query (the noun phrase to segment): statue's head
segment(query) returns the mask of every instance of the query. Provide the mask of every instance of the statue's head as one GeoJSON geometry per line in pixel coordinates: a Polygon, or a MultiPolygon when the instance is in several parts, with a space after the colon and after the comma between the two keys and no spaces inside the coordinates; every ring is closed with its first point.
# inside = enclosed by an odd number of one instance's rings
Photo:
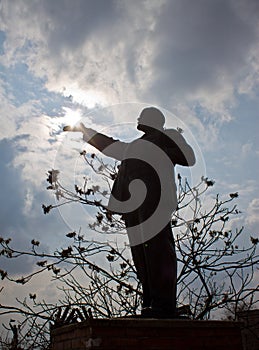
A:
{"type": "Polygon", "coordinates": [[[165,118],[162,112],[158,109],[154,107],[148,107],[144,109],[143,109],[138,119],[138,122],[137,129],[146,132],[150,127],[154,129],[161,130],[163,129],[165,122],[165,118]]]}

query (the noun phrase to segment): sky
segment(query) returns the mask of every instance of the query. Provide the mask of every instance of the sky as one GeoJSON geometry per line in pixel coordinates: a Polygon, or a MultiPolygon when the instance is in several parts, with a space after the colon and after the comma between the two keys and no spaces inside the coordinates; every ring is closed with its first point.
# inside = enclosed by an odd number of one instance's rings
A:
{"type": "MultiPolygon", "coordinates": [[[[0,150],[1,202],[0,221],[1,237],[12,237],[15,245],[25,249],[33,238],[39,239],[46,251],[65,245],[63,233],[85,226],[90,214],[83,208],[74,206],[44,215],[40,205],[53,203],[54,199],[46,189],[46,172],[50,169],[60,169],[63,182],[73,188],[75,178],[86,170],[78,157],[78,151],[85,147],[79,135],[69,136],[62,132],[62,126],[83,121],[87,126],[127,141],[139,136],[136,127],[136,119],[145,106],[157,106],[165,113],[167,127],[181,127],[187,140],[194,148],[198,161],[189,174],[194,185],[203,174],[216,181],[213,191],[223,194],[239,192],[238,204],[242,214],[238,223],[245,226],[248,235],[258,236],[259,208],[258,160],[259,155],[258,125],[259,97],[259,2],[255,0],[141,0],[135,1],[117,0],[31,0],[0,0],[0,150]]],[[[25,274],[33,269],[31,260],[25,259],[22,263],[0,262],[13,273],[25,274]]],[[[179,167],[176,172],[185,171],[179,167]]]]}

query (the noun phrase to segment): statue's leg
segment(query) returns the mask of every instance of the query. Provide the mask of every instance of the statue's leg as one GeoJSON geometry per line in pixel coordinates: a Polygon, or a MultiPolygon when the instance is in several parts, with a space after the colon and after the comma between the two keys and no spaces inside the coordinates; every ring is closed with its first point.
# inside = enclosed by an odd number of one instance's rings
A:
{"type": "Polygon", "coordinates": [[[149,286],[150,284],[148,280],[149,277],[147,269],[147,265],[145,259],[144,245],[142,244],[135,246],[131,247],[132,256],[134,264],[136,268],[137,274],[137,276],[142,286],[143,295],[142,300],[142,308],[144,308],[151,307],[151,303],[150,290],[149,286]]]}
{"type": "MultiPolygon", "coordinates": [[[[149,276],[148,274],[147,267],[145,252],[144,244],[138,244],[140,245],[133,246],[131,247],[131,251],[134,264],[135,268],[136,268],[137,276],[142,286],[143,295],[142,300],[142,307],[144,308],[151,307],[151,303],[150,290],[149,286],[150,284],[148,280],[149,276]]],[[[125,215],[124,218],[126,227],[128,227],[135,226],[138,221],[138,213],[133,213],[135,214],[130,213],[129,215],[125,215]]]]}
{"type": "Polygon", "coordinates": [[[144,244],[145,250],[145,258],[147,269],[150,294],[152,301],[151,305],[154,312],[154,316],[165,318],[170,317],[175,317],[176,311],[176,292],[177,270],[177,262],[175,250],[175,245],[170,224],[168,224],[159,234],[144,244]]]}

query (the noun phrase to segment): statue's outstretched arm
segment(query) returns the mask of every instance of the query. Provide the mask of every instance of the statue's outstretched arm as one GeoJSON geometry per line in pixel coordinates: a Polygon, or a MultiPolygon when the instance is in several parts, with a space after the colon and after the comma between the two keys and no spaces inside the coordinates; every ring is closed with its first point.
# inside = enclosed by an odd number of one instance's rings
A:
{"type": "Polygon", "coordinates": [[[125,154],[125,152],[128,146],[128,143],[123,142],[98,132],[93,129],[85,127],[84,123],[80,123],[80,125],[76,126],[65,126],[62,131],[77,132],[83,132],[83,140],[93,146],[107,156],[111,157],[118,160],[122,160],[125,154]]]}

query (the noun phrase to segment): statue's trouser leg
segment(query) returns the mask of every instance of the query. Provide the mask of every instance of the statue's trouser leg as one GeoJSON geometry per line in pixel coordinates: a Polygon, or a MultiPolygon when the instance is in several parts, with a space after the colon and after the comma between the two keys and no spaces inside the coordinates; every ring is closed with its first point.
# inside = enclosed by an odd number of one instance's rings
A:
{"type": "MultiPolygon", "coordinates": [[[[133,260],[137,271],[137,275],[143,287],[143,307],[150,307],[163,317],[172,317],[175,315],[176,307],[176,290],[177,268],[177,262],[175,250],[175,245],[170,223],[165,228],[154,237],[146,242],[142,244],[131,247],[133,260]]],[[[126,226],[130,224],[130,218],[126,219],[126,226]]]]}

